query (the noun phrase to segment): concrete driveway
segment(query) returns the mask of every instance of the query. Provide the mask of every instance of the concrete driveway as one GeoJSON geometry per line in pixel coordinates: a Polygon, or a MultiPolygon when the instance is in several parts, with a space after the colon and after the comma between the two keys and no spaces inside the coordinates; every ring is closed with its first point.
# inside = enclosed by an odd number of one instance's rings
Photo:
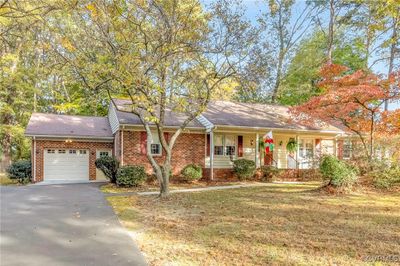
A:
{"type": "Polygon", "coordinates": [[[122,227],[112,209],[108,204],[99,188],[99,184],[69,184],[67,185],[30,186],[17,187],[13,186],[0,187],[1,212],[0,235],[0,265],[38,265],[43,266],[52,265],[146,265],[144,258],[132,239],[122,227]]]}

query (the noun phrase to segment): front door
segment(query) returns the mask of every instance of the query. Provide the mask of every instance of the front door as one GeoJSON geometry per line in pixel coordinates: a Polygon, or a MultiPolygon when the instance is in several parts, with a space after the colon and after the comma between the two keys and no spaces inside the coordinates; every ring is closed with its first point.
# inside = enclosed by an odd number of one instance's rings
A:
{"type": "MultiPolygon", "coordinates": [[[[107,157],[107,156],[111,157],[112,155],[111,153],[112,151],[108,149],[102,149],[100,150],[96,150],[96,159],[103,157],[107,157]]],[[[100,169],[96,168],[96,180],[99,181],[108,181],[108,179],[100,169]]]]}

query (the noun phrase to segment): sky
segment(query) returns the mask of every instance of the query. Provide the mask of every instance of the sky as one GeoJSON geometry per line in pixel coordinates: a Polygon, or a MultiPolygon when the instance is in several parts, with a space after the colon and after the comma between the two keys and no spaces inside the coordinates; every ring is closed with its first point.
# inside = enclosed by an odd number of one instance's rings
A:
{"type": "MultiPolygon", "coordinates": [[[[253,23],[256,23],[257,18],[264,13],[267,7],[268,1],[266,0],[263,1],[259,0],[243,0],[243,4],[246,8],[245,15],[247,19],[253,23]]],[[[373,66],[372,70],[377,74],[382,74],[386,75],[388,71],[388,66],[387,62],[381,61],[373,66]]],[[[306,2],[301,0],[295,3],[293,11],[293,18],[297,18],[305,6],[306,2]]],[[[400,108],[400,102],[395,103],[390,103],[389,108],[391,110],[400,108]]],[[[207,5],[213,2],[213,0],[200,0],[203,4],[207,5]]],[[[322,14],[321,17],[322,19],[327,20],[328,18],[328,14],[322,14]]],[[[372,57],[371,61],[375,61],[374,57],[372,57]]],[[[312,30],[311,26],[309,30],[312,30]]]]}

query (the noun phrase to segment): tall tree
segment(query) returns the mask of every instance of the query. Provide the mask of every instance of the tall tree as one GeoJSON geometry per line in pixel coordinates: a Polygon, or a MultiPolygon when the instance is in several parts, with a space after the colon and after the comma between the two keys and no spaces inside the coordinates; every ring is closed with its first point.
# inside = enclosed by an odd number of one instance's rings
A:
{"type": "Polygon", "coordinates": [[[58,34],[55,36],[61,40],[56,52],[72,69],[85,87],[92,90],[104,89],[111,95],[118,95],[131,100],[125,107],[116,106],[120,111],[133,113],[139,117],[147,134],[147,157],[160,184],[160,196],[168,196],[172,153],[177,138],[194,119],[205,110],[212,94],[227,81],[231,82],[238,78],[249,54],[249,47],[253,43],[255,36],[253,29],[248,24],[242,23],[241,16],[228,12],[230,4],[226,1],[217,2],[208,13],[204,11],[200,3],[195,0],[187,1],[171,0],[167,1],[99,1],[85,5],[78,5],[73,8],[71,18],[72,24],[57,25],[58,34]],[[171,112],[179,114],[184,118],[177,130],[167,139],[165,136],[166,118],[171,112]],[[156,160],[151,152],[153,134],[157,134],[166,156],[161,160],[156,160]]]}
{"type": "Polygon", "coordinates": [[[4,171],[6,167],[10,164],[11,159],[23,156],[27,156],[27,143],[23,135],[23,131],[31,112],[36,106],[36,93],[40,75],[38,71],[40,63],[41,55],[36,52],[40,45],[37,41],[37,36],[39,36],[41,29],[39,24],[41,23],[40,16],[45,15],[54,10],[54,6],[49,3],[41,1],[21,1],[9,0],[3,1],[0,5],[0,71],[1,75],[0,86],[0,128],[1,156],[0,171],[4,171]]]}
{"type": "Polygon", "coordinates": [[[335,48],[334,46],[336,33],[341,30],[342,26],[352,17],[356,9],[359,4],[353,1],[331,0],[324,0],[320,1],[307,1],[308,5],[315,7],[317,10],[316,14],[313,18],[316,24],[320,29],[325,36],[327,46],[326,55],[326,63],[332,63],[332,55],[335,48]]]}
{"type": "MultiPolygon", "coordinates": [[[[279,96],[279,103],[286,105],[295,105],[303,103],[309,100],[313,96],[320,94],[321,92],[317,85],[320,78],[319,72],[320,68],[326,61],[326,53],[327,47],[326,36],[320,30],[316,29],[312,34],[308,34],[306,38],[300,42],[293,57],[290,61],[286,74],[282,80],[279,96]]],[[[352,73],[359,69],[364,68],[365,64],[364,50],[360,47],[358,38],[353,39],[353,36],[347,36],[347,28],[343,28],[343,30],[336,33],[334,46],[335,48],[332,53],[332,59],[333,63],[343,65],[348,67],[350,72],[352,73]]]]}
{"type": "Polygon", "coordinates": [[[296,18],[292,16],[295,0],[268,0],[268,11],[260,22],[265,25],[267,30],[265,32],[269,38],[266,38],[268,43],[273,43],[273,51],[275,60],[273,70],[273,85],[271,86],[272,94],[271,101],[276,103],[278,95],[281,81],[285,72],[288,59],[299,41],[307,31],[311,23],[311,16],[313,15],[314,7],[310,5],[305,5],[296,18]]]}
{"type": "Polygon", "coordinates": [[[364,148],[366,156],[371,160],[374,156],[374,144],[376,136],[379,131],[390,134],[399,134],[398,122],[392,123],[399,120],[398,111],[387,112],[382,110],[382,106],[387,99],[399,99],[400,95],[399,84],[400,86],[400,73],[392,74],[389,79],[383,80],[376,75],[359,70],[351,74],[346,74],[347,67],[333,64],[327,64],[322,68],[320,72],[322,79],[318,84],[324,92],[321,95],[313,97],[307,102],[299,106],[291,108],[291,112],[296,120],[310,124],[321,123],[333,123],[348,130],[358,136],[364,148]]]}

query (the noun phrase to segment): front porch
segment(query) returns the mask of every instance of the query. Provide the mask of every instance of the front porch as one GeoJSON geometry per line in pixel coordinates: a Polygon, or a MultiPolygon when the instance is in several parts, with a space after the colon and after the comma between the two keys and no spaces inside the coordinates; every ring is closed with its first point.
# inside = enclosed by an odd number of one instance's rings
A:
{"type": "Polygon", "coordinates": [[[271,165],[281,169],[312,169],[318,167],[319,158],[324,154],[338,155],[338,145],[337,134],[322,132],[302,132],[296,131],[290,132],[286,131],[272,130],[274,146],[274,150],[266,155],[264,148],[260,147],[260,142],[265,134],[271,130],[261,130],[247,131],[242,129],[236,130],[219,128],[211,131],[206,135],[206,148],[205,169],[211,179],[221,173],[225,176],[233,166],[233,161],[242,158],[255,161],[257,168],[264,165],[271,165]],[[287,150],[287,145],[289,141],[298,143],[297,148],[293,151],[287,150]]]}

